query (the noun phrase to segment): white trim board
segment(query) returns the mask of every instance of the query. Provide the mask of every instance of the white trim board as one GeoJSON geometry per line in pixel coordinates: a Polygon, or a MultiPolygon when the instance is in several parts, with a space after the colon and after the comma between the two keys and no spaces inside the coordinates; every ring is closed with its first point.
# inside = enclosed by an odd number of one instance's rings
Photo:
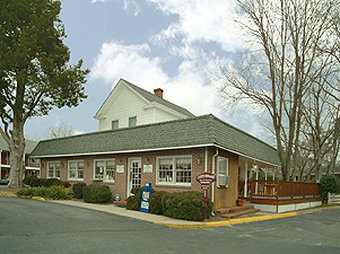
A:
{"type": "Polygon", "coordinates": [[[112,154],[133,153],[138,152],[159,151],[167,150],[180,149],[193,148],[206,147],[213,146],[235,154],[246,158],[276,167],[282,167],[269,162],[268,162],[245,155],[239,152],[234,151],[230,149],[228,149],[216,144],[211,143],[209,144],[205,144],[193,145],[185,146],[169,147],[161,148],[139,149],[131,150],[115,151],[99,152],[85,153],[63,154],[50,155],[36,156],[31,156],[31,158],[47,158],[66,157],[81,156],[90,155],[88,156],[95,155],[105,155],[112,154]]]}

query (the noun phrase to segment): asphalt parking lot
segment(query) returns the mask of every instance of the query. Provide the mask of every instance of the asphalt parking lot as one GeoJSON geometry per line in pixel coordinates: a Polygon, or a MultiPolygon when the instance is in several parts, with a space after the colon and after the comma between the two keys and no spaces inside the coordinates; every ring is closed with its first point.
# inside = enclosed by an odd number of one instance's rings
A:
{"type": "Polygon", "coordinates": [[[172,228],[95,211],[35,200],[31,200],[9,197],[0,197],[0,253],[4,254],[21,253],[272,253],[340,253],[340,209],[335,209],[287,218],[214,228],[194,229],[184,229],[172,228]]]}

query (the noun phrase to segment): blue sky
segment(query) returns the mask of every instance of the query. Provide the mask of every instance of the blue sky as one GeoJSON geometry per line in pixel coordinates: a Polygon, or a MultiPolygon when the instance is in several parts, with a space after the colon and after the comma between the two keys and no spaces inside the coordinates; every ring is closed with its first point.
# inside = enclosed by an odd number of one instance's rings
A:
{"type": "Polygon", "coordinates": [[[262,136],[262,128],[256,117],[259,111],[244,104],[237,106],[233,111],[226,107],[227,102],[221,98],[219,90],[223,84],[219,77],[219,66],[232,63],[237,57],[240,52],[246,49],[241,32],[233,21],[236,14],[235,1],[229,0],[62,0],[62,9],[60,17],[63,22],[68,36],[64,43],[69,46],[71,53],[71,62],[75,64],[81,57],[84,61],[84,67],[89,68],[91,72],[85,85],[88,98],[76,108],[53,109],[48,116],[31,118],[27,123],[25,129],[25,136],[32,139],[43,138],[50,128],[54,128],[63,123],[70,125],[76,133],[90,132],[98,130],[98,122],[93,117],[118,80],[124,78],[145,89],[151,91],[155,88],[160,87],[164,90],[165,99],[184,107],[196,115],[211,113],[236,126],[257,136],[262,136]]]}

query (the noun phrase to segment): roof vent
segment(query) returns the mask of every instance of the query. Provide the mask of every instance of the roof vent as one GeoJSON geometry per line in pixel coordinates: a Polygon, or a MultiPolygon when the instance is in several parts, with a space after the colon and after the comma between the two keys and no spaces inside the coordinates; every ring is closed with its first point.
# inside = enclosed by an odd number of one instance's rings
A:
{"type": "Polygon", "coordinates": [[[154,89],[154,94],[161,98],[163,98],[163,90],[160,88],[156,88],[158,89],[154,89]]]}

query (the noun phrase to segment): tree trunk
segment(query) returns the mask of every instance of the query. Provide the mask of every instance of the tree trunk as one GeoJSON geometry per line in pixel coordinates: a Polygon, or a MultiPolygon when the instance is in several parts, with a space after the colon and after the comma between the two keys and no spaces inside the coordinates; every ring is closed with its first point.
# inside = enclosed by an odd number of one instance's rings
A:
{"type": "Polygon", "coordinates": [[[10,178],[9,187],[12,188],[19,188],[23,186],[22,182],[25,170],[24,152],[25,146],[25,140],[24,136],[23,129],[24,124],[22,123],[18,120],[17,120],[13,122],[13,131],[11,136],[10,145],[10,164],[11,168],[10,173],[10,178]]]}

